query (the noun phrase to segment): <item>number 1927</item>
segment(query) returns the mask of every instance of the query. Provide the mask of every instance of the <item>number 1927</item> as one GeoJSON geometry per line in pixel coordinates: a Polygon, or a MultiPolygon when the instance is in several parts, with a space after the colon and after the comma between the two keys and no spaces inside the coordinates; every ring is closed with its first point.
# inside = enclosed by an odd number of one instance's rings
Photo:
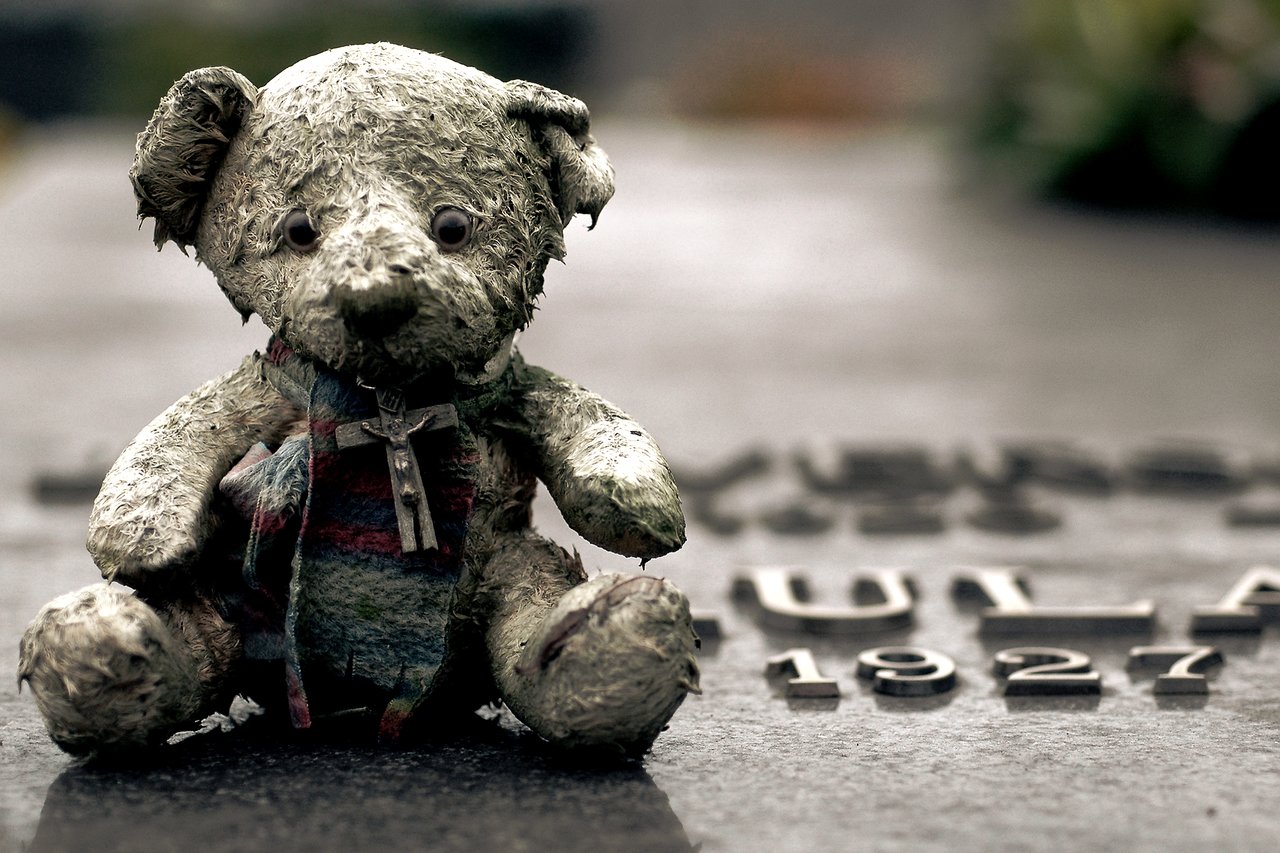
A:
{"type": "MultiPolygon", "coordinates": [[[[1004,696],[1100,695],[1103,681],[1087,654],[1072,649],[1039,646],[1004,649],[994,654],[992,671],[1002,681],[1004,696]]],[[[956,664],[947,654],[914,646],[884,646],[865,650],[857,656],[856,676],[869,680],[875,692],[902,697],[922,697],[945,693],[957,686],[956,664]]],[[[1160,666],[1166,670],[1156,677],[1153,692],[1158,695],[1205,694],[1209,691],[1205,671],[1223,662],[1223,655],[1213,646],[1171,645],[1167,646],[1137,646],[1129,649],[1130,668],[1160,666]]],[[[785,695],[790,698],[839,698],[838,682],[821,674],[809,648],[794,648],[768,659],[766,675],[787,675],[785,695]]]]}

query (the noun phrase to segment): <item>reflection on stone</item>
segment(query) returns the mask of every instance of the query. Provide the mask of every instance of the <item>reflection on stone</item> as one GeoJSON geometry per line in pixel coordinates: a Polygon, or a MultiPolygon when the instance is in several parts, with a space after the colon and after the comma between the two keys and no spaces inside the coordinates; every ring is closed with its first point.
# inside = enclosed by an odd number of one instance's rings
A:
{"type": "Polygon", "coordinates": [[[894,696],[872,690],[872,696],[877,710],[882,712],[895,713],[920,713],[940,710],[950,705],[957,694],[953,691],[927,696],[894,696]]]}
{"type": "Polygon", "coordinates": [[[1054,712],[1058,711],[1073,712],[1096,711],[1100,707],[1102,696],[1099,694],[1042,696],[1041,695],[1005,696],[1006,710],[1012,713],[1021,712],[1054,712]]]}
{"type": "Polygon", "coordinates": [[[639,764],[591,767],[569,764],[526,736],[496,735],[492,740],[409,751],[383,751],[335,746],[265,744],[234,737],[215,744],[181,748],[181,760],[146,768],[110,769],[74,764],[65,769],[49,790],[30,853],[74,850],[123,851],[150,849],[216,851],[261,850],[453,850],[664,851],[692,849],[682,825],[663,793],[639,764]]]}

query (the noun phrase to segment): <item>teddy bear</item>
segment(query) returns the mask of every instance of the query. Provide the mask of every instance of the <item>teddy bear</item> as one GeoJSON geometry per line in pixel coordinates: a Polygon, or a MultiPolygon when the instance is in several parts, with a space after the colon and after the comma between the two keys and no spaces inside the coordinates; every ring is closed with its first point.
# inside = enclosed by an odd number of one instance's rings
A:
{"type": "Polygon", "coordinates": [[[522,359],[513,340],[532,318],[548,261],[564,257],[563,229],[576,213],[596,219],[614,191],[613,167],[591,135],[587,108],[574,97],[525,81],[504,82],[440,56],[387,43],[333,49],[294,64],[261,89],[228,67],[193,70],[173,85],[140,135],[130,174],[141,218],[153,218],[155,243],[191,248],[244,319],[256,313],[272,334],[265,350],[178,401],[135,437],[106,476],[91,513],[87,547],[106,581],[57,598],[40,611],[21,639],[19,668],[55,742],[70,754],[126,754],[160,744],[184,725],[247,689],[286,729],[317,730],[340,719],[384,743],[401,743],[453,730],[499,700],[536,735],[567,750],[634,756],[647,751],[699,678],[688,600],[672,583],[647,573],[587,575],[578,557],[534,532],[530,504],[540,479],[571,527],[595,545],[645,562],[682,547],[685,522],[671,471],[649,432],[600,396],[522,359]]]}

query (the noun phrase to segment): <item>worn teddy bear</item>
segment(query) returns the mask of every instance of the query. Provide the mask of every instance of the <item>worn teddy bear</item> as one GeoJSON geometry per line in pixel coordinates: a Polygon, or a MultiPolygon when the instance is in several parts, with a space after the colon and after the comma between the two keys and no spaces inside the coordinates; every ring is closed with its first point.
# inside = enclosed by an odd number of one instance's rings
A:
{"type": "Polygon", "coordinates": [[[587,109],[575,98],[523,81],[504,82],[434,55],[381,43],[333,50],[300,62],[260,89],[226,67],[196,70],[175,83],[140,136],[131,173],[141,216],[155,218],[155,242],[191,246],[241,314],[257,313],[274,334],[268,350],[177,402],[134,439],[107,476],[92,513],[88,549],[110,583],[92,586],[46,604],[22,639],[19,675],[29,683],[55,742],[71,753],[102,752],[156,743],[252,682],[300,729],[334,718],[367,719],[385,741],[436,730],[498,698],[542,738],[569,747],[636,753],[646,750],[698,679],[687,600],[655,576],[606,574],[588,580],[578,559],[530,530],[530,502],[540,477],[574,530],[606,549],[645,560],[680,548],[685,525],[669,469],[649,433],[601,398],[519,358],[513,336],[530,321],[548,260],[563,257],[562,229],[576,212],[596,217],[613,192],[613,168],[590,134],[587,109]]]}

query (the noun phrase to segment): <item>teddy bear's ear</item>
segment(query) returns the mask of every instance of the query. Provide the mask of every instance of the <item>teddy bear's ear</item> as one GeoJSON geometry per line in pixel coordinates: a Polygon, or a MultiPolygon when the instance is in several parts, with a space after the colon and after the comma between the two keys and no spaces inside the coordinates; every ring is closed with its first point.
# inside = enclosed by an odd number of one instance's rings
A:
{"type": "Polygon", "coordinates": [[[170,239],[183,249],[194,241],[200,212],[209,188],[223,160],[231,140],[255,102],[257,89],[249,80],[229,68],[218,67],[193,70],[174,83],[157,108],[145,130],[139,136],[133,165],[130,171],[140,218],[155,217],[154,239],[158,247],[170,239]]]}
{"type": "Polygon", "coordinates": [[[596,145],[589,131],[589,111],[580,100],[543,86],[519,80],[504,83],[509,98],[507,110],[509,116],[527,121],[533,126],[535,134],[551,158],[550,184],[562,222],[566,224],[575,212],[591,215],[593,228],[600,211],[614,193],[614,171],[604,151],[596,145]]]}

